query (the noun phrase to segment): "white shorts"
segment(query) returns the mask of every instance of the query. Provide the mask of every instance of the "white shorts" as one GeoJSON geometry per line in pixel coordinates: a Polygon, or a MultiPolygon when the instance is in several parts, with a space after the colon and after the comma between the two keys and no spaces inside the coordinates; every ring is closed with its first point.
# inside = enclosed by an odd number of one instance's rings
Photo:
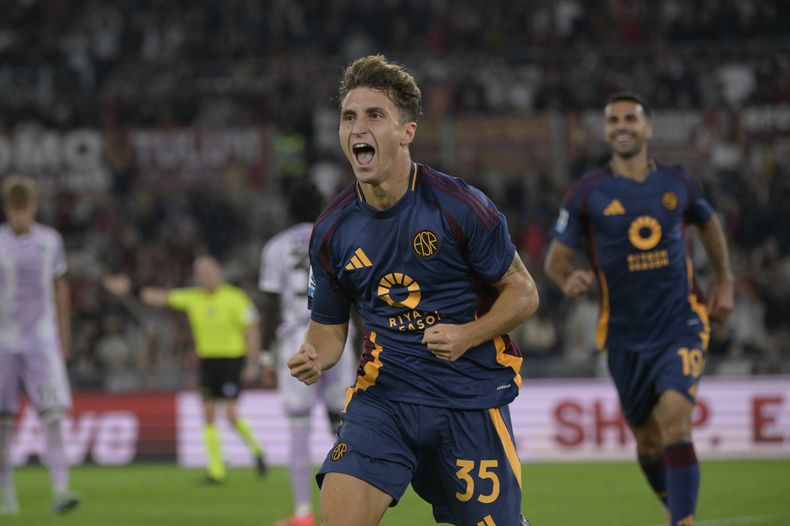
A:
{"type": "Polygon", "coordinates": [[[65,411],[71,409],[72,399],[65,367],[62,359],[55,351],[50,352],[35,352],[20,354],[0,353],[0,414],[14,414],[18,411],[22,392],[26,394],[32,405],[40,414],[49,411],[65,411]]]}
{"type": "Polygon", "coordinates": [[[331,369],[324,371],[316,384],[307,385],[292,377],[286,364],[288,359],[298,350],[304,339],[304,331],[295,331],[287,337],[279,339],[277,353],[278,388],[286,414],[293,417],[309,415],[320,399],[329,411],[339,413],[344,409],[346,389],[354,383],[356,375],[357,357],[350,338],[346,341],[346,346],[340,359],[331,369]]]}

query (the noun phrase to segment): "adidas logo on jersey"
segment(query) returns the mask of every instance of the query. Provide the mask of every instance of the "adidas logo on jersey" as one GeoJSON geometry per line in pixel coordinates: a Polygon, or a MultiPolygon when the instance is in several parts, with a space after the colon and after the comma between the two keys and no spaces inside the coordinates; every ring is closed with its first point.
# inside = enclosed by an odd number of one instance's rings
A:
{"type": "Polygon", "coordinates": [[[372,267],[373,264],[361,248],[358,248],[355,252],[355,254],[350,261],[345,267],[346,270],[352,270],[365,268],[372,267]]]}
{"type": "Polygon", "coordinates": [[[615,199],[605,208],[603,214],[606,216],[621,215],[625,214],[625,210],[623,206],[619,200],[615,199]]]}

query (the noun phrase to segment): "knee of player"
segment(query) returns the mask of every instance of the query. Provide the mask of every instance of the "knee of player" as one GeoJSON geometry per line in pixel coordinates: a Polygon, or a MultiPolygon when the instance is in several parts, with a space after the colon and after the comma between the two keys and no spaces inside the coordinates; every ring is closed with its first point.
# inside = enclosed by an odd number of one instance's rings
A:
{"type": "Polygon", "coordinates": [[[651,458],[659,456],[663,451],[664,446],[662,438],[660,435],[654,435],[646,436],[638,436],[636,440],[637,446],[637,451],[640,457],[651,458]]]}
{"type": "Polygon", "coordinates": [[[49,409],[39,413],[39,419],[40,423],[45,425],[58,422],[62,416],[62,412],[57,409],[49,409]]]}
{"type": "Polygon", "coordinates": [[[681,442],[686,442],[691,440],[691,423],[686,421],[684,418],[678,418],[667,421],[663,430],[665,444],[671,444],[681,442]]]}

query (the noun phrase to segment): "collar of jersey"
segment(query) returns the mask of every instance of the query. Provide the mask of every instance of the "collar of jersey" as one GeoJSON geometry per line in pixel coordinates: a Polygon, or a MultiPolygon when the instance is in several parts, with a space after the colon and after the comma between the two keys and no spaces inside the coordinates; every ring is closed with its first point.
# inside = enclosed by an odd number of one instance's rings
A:
{"type": "Polygon", "coordinates": [[[385,210],[379,210],[369,205],[366,201],[363,193],[357,182],[356,189],[359,208],[366,214],[372,217],[381,218],[390,217],[396,215],[413,201],[416,187],[416,180],[418,171],[418,167],[416,163],[412,162],[411,164],[409,180],[406,193],[391,207],[385,210]]]}
{"type": "Polygon", "coordinates": [[[613,176],[619,179],[625,180],[635,184],[642,184],[646,183],[657,170],[658,168],[657,164],[652,158],[648,158],[647,163],[650,171],[647,178],[643,181],[639,182],[629,178],[622,175],[614,169],[613,160],[610,159],[607,165],[610,172],[613,176]]]}

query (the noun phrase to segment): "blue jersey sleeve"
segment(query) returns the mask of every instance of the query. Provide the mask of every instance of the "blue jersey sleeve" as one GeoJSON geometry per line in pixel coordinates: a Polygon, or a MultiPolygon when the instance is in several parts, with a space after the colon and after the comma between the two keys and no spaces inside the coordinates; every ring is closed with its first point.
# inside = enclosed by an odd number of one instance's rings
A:
{"type": "Polygon", "coordinates": [[[573,248],[578,248],[582,246],[584,238],[583,220],[580,203],[581,201],[581,193],[578,186],[574,186],[568,192],[563,200],[562,207],[554,224],[551,229],[550,235],[554,239],[564,244],[573,248]]]}
{"type": "Polygon", "coordinates": [[[505,217],[485,195],[477,189],[470,187],[474,197],[474,205],[467,209],[462,218],[462,226],[467,241],[466,245],[469,264],[474,272],[486,282],[491,284],[499,282],[511,264],[515,254],[515,247],[511,240],[505,217]]]}
{"type": "Polygon", "coordinates": [[[349,319],[351,301],[336,277],[332,268],[328,244],[320,240],[313,242],[317,237],[314,231],[310,249],[310,269],[308,289],[308,306],[311,311],[311,319],[321,324],[339,324],[346,323],[349,319]]]}
{"type": "Polygon", "coordinates": [[[683,176],[689,193],[687,206],[684,212],[684,218],[687,223],[692,224],[703,224],[707,222],[713,214],[713,209],[711,205],[704,195],[700,187],[689,174],[683,172],[683,176]]]}

